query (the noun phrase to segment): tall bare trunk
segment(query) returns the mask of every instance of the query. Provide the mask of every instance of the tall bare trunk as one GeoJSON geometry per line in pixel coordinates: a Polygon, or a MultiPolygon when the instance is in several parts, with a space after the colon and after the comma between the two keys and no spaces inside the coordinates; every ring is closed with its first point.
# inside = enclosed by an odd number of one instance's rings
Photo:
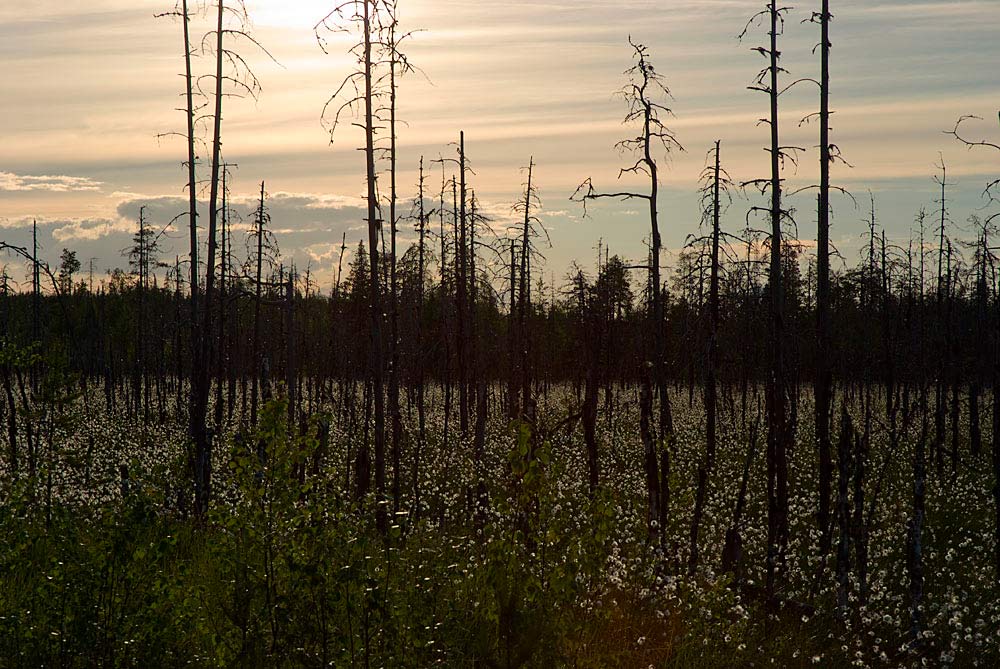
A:
{"type": "Polygon", "coordinates": [[[815,397],[815,419],[819,456],[819,498],[818,521],[820,532],[820,552],[823,556],[830,552],[832,541],[832,525],[830,517],[830,508],[832,477],[831,437],[830,433],[832,377],[830,363],[832,342],[832,332],[830,298],[830,267],[829,244],[830,178],[829,97],[829,57],[830,53],[829,26],[830,21],[829,0],[823,0],[820,19],[821,25],[820,134],[820,184],[818,208],[817,271],[817,330],[815,359],[816,365],[814,393],[815,397]]]}
{"type": "Polygon", "coordinates": [[[201,312],[201,336],[195,347],[200,348],[200,360],[193,370],[193,392],[190,430],[195,448],[195,511],[200,516],[206,514],[211,494],[211,442],[206,425],[207,409],[211,378],[211,366],[207,363],[211,360],[212,344],[210,334],[212,330],[212,302],[214,295],[214,281],[221,153],[221,125],[222,121],[224,38],[223,22],[224,14],[224,0],[218,0],[217,7],[215,38],[216,56],[211,177],[210,184],[208,246],[204,302],[201,312]]]}
{"type": "Polygon", "coordinates": [[[838,483],[836,510],[839,532],[836,559],[837,603],[839,617],[845,618],[847,613],[850,562],[851,524],[849,501],[849,491],[853,459],[852,454],[852,447],[854,440],[854,431],[845,400],[842,409],[840,432],[837,449],[838,483]]]}
{"type": "MultiPolygon", "coordinates": [[[[385,494],[385,402],[383,384],[383,359],[381,274],[379,268],[379,234],[381,223],[378,215],[374,136],[375,132],[373,87],[374,81],[372,49],[372,21],[370,0],[364,0],[363,5],[365,105],[366,166],[370,273],[370,324],[372,393],[374,402],[375,483],[377,500],[381,503],[385,494]]],[[[387,530],[385,507],[380,503],[377,510],[377,520],[380,530],[387,530]]],[[[366,494],[359,479],[359,496],[366,494]]]]}
{"type": "Polygon", "coordinates": [[[712,190],[712,213],[711,262],[709,296],[709,326],[705,386],[706,436],[706,452],[704,460],[699,467],[694,510],[690,536],[689,573],[694,574],[699,558],[698,537],[704,511],[709,479],[714,468],[717,439],[717,389],[716,385],[717,367],[717,334],[719,323],[719,262],[720,240],[720,181],[721,175],[720,142],[716,140],[712,190]]]}
{"type": "Polygon", "coordinates": [[[459,158],[460,168],[457,237],[456,244],[457,248],[456,263],[457,327],[458,337],[457,348],[459,397],[460,429],[463,435],[468,434],[469,422],[468,373],[467,307],[468,273],[466,199],[467,193],[464,130],[460,133],[459,150],[459,158]]]}
{"type": "Polygon", "coordinates": [[[251,362],[252,366],[251,395],[250,428],[255,429],[257,422],[259,386],[262,366],[261,357],[261,315],[264,227],[266,222],[265,199],[265,182],[261,181],[260,196],[255,222],[256,226],[256,246],[254,298],[253,334],[251,362]]]}
{"type": "Polygon", "coordinates": [[[389,253],[390,273],[390,373],[388,395],[391,430],[392,486],[393,510],[398,512],[400,508],[401,484],[401,474],[400,467],[401,453],[402,421],[399,402],[400,382],[400,366],[398,316],[397,249],[397,218],[396,213],[397,195],[396,174],[397,152],[396,121],[397,92],[396,73],[397,62],[395,24],[394,19],[390,27],[389,48],[391,49],[389,66],[390,108],[389,128],[390,132],[389,170],[390,178],[390,249],[389,253]]]}
{"type": "Polygon", "coordinates": [[[533,419],[531,384],[531,376],[529,366],[529,357],[530,335],[528,329],[528,320],[530,308],[530,263],[531,247],[530,242],[533,166],[533,156],[529,161],[528,177],[524,210],[524,216],[521,234],[521,243],[518,298],[518,332],[520,396],[521,402],[521,419],[528,420],[533,419]]]}
{"type": "Polygon", "coordinates": [[[426,441],[425,384],[424,340],[423,319],[425,297],[424,292],[426,253],[427,215],[424,202],[424,159],[421,155],[419,172],[418,215],[418,279],[416,312],[417,350],[421,352],[416,361],[417,370],[417,393],[418,435],[413,458],[413,474],[414,498],[413,502],[414,514],[418,519],[420,514],[420,468],[422,454],[426,441]]]}
{"type": "Polygon", "coordinates": [[[788,539],[787,438],[786,395],[783,358],[783,313],[784,303],[782,269],[782,217],[781,150],[779,139],[778,96],[779,54],[777,44],[779,24],[779,10],[773,1],[769,3],[770,25],[769,74],[771,179],[769,292],[770,296],[769,319],[769,365],[766,398],[768,422],[767,446],[768,530],[767,568],[766,587],[769,600],[774,598],[778,573],[782,568],[788,539]]]}

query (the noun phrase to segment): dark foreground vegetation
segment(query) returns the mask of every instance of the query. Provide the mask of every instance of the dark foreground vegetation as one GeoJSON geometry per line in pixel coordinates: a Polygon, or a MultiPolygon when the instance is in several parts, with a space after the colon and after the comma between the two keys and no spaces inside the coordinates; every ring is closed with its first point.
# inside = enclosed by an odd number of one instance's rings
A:
{"type": "MultiPolygon", "coordinates": [[[[246,31],[242,6],[221,1],[209,5],[212,75],[193,73],[188,2],[176,7],[184,44],[189,254],[169,260],[160,248],[163,225],[140,216],[128,268],[93,286],[70,249],[52,269],[32,249],[1,245],[29,267],[31,291],[17,292],[3,272],[0,365],[0,666],[473,667],[998,666],[1000,655],[1000,312],[992,194],[961,237],[950,210],[946,167],[941,163],[933,212],[921,210],[907,244],[886,238],[872,197],[862,258],[830,268],[830,169],[841,157],[829,136],[829,2],[804,19],[819,33],[819,181],[815,256],[806,252],[786,199],[806,196],[785,192],[784,163],[805,157],[780,141],[778,102],[785,85],[779,45],[788,10],[769,3],[746,27],[762,34],[765,64],[750,87],[767,98],[769,173],[740,183],[725,171],[721,141],[711,146],[702,180],[703,223],[672,269],[661,266],[658,156],[682,147],[668,127],[667,89],[645,46],[636,43],[624,93],[630,137],[621,143],[632,190],[602,192],[587,178],[572,197],[583,208],[601,199],[640,202],[650,253],[637,264],[600,248],[595,268],[573,267],[561,282],[540,280],[545,242],[533,159],[510,227],[501,229],[482,215],[463,133],[452,157],[421,164],[416,198],[402,206],[396,185],[398,80],[412,71],[391,1],[351,0],[316,26],[321,47],[332,30],[355,34],[357,65],[325,109],[331,132],[353,121],[363,140],[368,236],[350,259],[345,235],[331,292],[319,289],[310,271],[283,264],[271,226],[265,183],[250,225],[234,226],[222,142],[223,100],[261,90],[234,43],[260,47],[246,31]],[[747,225],[738,235],[722,230],[723,212],[748,190],[747,225]],[[207,117],[207,183],[194,150],[207,117]],[[399,253],[397,231],[411,225],[418,241],[399,253]],[[198,193],[207,193],[207,224],[199,226],[198,193]]],[[[967,138],[968,117],[954,127],[955,140],[986,151],[1000,146],[967,138]]]]}
{"type": "MultiPolygon", "coordinates": [[[[540,389],[537,424],[507,423],[499,391],[492,391],[483,457],[477,466],[472,440],[446,434],[443,386],[428,387],[425,439],[418,439],[416,406],[404,407],[402,506],[355,498],[356,454],[371,436],[351,418],[351,402],[317,401],[310,421],[289,431],[284,398],[265,404],[253,439],[228,429],[217,441],[212,508],[200,519],[191,516],[183,422],[172,418],[147,424],[123,407],[106,411],[101,396],[50,409],[40,431],[35,475],[5,482],[0,561],[0,652],[4,666],[581,666],[761,666],[895,666],[955,658],[957,666],[995,666],[1000,595],[994,572],[989,459],[963,452],[960,470],[926,478],[919,646],[912,642],[910,559],[914,458],[925,438],[917,405],[900,440],[880,429],[850,437],[868,455],[847,473],[846,557],[821,551],[822,532],[816,527],[817,469],[808,396],[800,397],[801,420],[789,459],[791,538],[772,610],[765,597],[767,512],[761,397],[754,388],[745,419],[735,391],[719,425],[719,456],[703,506],[695,570],[689,545],[704,442],[704,407],[698,394],[689,406],[686,388],[678,386],[671,446],[670,511],[658,545],[649,541],[640,434],[640,391],[613,388],[614,412],[596,423],[601,484],[590,491],[580,419],[564,422],[580,403],[570,385],[540,389]],[[727,545],[735,532],[743,540],[735,558],[727,545]],[[379,530],[379,508],[383,509],[387,529],[379,530]]],[[[863,425],[862,390],[855,388],[850,404],[863,425]]],[[[884,413],[884,396],[872,395],[873,415],[884,413]]],[[[963,412],[959,428],[967,435],[969,417],[963,412]]]]}

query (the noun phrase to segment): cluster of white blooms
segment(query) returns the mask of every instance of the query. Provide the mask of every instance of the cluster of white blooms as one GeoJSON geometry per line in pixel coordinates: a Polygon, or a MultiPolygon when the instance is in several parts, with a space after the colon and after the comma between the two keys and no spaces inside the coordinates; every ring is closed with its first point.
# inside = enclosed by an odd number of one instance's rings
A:
{"type": "MultiPolygon", "coordinates": [[[[704,413],[699,394],[673,402],[674,435],[663,447],[671,468],[665,485],[666,524],[648,518],[637,396],[629,389],[619,395],[614,413],[598,420],[600,489],[591,495],[581,430],[558,425],[576,401],[572,387],[554,386],[539,396],[536,448],[543,449],[534,488],[510,471],[518,434],[501,411],[491,411],[481,462],[476,462],[474,436],[460,434],[455,413],[445,416],[442,388],[429,387],[425,441],[416,439],[414,416],[404,419],[404,460],[413,464],[420,443],[420,463],[405,467],[402,508],[392,527],[403,533],[413,526],[446,538],[448,583],[471,592],[475,609],[491,605],[478,580],[487,569],[519,569],[517,576],[545,593],[558,586],[574,593],[571,606],[588,615],[610,616],[624,606],[641,607],[675,646],[702,657],[740,652],[759,664],[792,660],[869,667],[895,665],[932,666],[1000,663],[1000,588],[995,579],[991,508],[992,475],[986,458],[964,460],[956,473],[929,462],[922,544],[923,576],[920,605],[913,612],[907,558],[913,495],[912,461],[918,429],[913,423],[894,447],[885,429],[872,429],[866,451],[865,479],[858,499],[850,487],[849,513],[862,519],[850,537],[845,609],[839,610],[835,552],[840,531],[834,523],[834,552],[823,556],[818,548],[824,536],[816,521],[819,482],[810,397],[800,395],[794,448],[789,450],[790,538],[779,572],[781,609],[768,613],[761,594],[766,586],[767,486],[764,433],[751,445],[747,425],[761,416],[742,416],[738,400],[720,415],[717,460],[709,478],[694,562],[690,540],[698,471],[704,460],[704,413]],[[728,531],[742,540],[741,583],[719,569],[728,531]],[[741,519],[733,522],[747,459],[751,462],[741,519]],[[485,488],[486,503],[477,503],[477,487],[485,488]]],[[[54,503],[80,510],[115,503],[138,486],[159,501],[161,514],[176,513],[178,492],[185,484],[185,428],[183,420],[148,420],[103,406],[100,396],[69,406],[40,451],[39,466],[51,473],[48,495],[54,503]]],[[[351,416],[335,403],[317,404],[333,416],[323,474],[332,488],[349,486],[358,449],[366,435],[363,415],[351,416]]],[[[215,438],[214,503],[224,508],[246,502],[227,462],[236,449],[236,418],[215,438]]],[[[430,589],[439,577],[429,568],[441,557],[430,552],[410,567],[430,589]]],[[[637,647],[658,648],[662,640],[645,627],[629,637],[637,647]]],[[[183,415],[167,398],[167,416],[183,415]]],[[[372,572],[383,576],[386,568],[373,564],[372,572]]]]}

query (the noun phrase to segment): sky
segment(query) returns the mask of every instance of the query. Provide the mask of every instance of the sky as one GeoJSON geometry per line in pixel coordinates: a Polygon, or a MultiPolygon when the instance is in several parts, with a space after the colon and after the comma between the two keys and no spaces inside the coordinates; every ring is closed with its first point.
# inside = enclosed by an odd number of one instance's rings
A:
{"type": "MultiPolygon", "coordinates": [[[[748,18],[763,6],[756,0],[399,0],[402,28],[414,31],[403,50],[419,70],[400,80],[399,195],[403,214],[416,193],[418,159],[426,157],[431,184],[441,184],[439,157],[454,157],[459,131],[464,131],[476,194],[500,236],[512,222],[529,160],[534,159],[543,220],[553,244],[544,248],[546,273],[560,283],[574,259],[587,269],[595,264],[598,240],[626,258],[643,258],[649,223],[636,202],[604,202],[587,213],[569,197],[588,176],[599,189],[644,188],[647,184],[617,175],[631,161],[613,146],[636,130],[621,124],[627,108],[617,92],[633,59],[629,39],[644,43],[672,93],[670,125],[685,150],[661,158],[661,226],[668,265],[700,224],[698,181],[713,141],[722,140],[722,164],[737,182],[768,176],[766,96],[746,89],[766,62],[753,48],[767,39],[763,26],[737,40],[748,18]]],[[[33,219],[38,221],[41,257],[55,265],[63,248],[75,249],[86,271],[92,260],[97,281],[111,268],[128,266],[123,256],[142,205],[157,229],[164,228],[163,259],[186,255],[185,208],[185,144],[175,133],[184,131],[181,26],[174,18],[154,16],[174,9],[171,0],[38,0],[0,5],[0,119],[0,241],[29,245],[33,219]]],[[[950,217],[956,238],[967,234],[969,214],[984,214],[983,185],[1000,174],[1000,152],[969,151],[945,133],[966,113],[986,118],[969,126],[970,134],[1000,140],[1000,43],[995,39],[997,0],[832,0],[832,137],[851,166],[837,165],[833,182],[850,190],[863,206],[835,197],[832,240],[848,263],[856,260],[867,224],[869,189],[889,238],[905,246],[917,209],[936,207],[935,164],[942,156],[948,167],[950,217]]],[[[224,159],[233,164],[232,201],[247,223],[261,180],[266,180],[273,225],[285,261],[310,270],[325,289],[333,280],[343,233],[352,249],[365,235],[363,137],[346,124],[331,138],[320,117],[324,104],[353,66],[345,38],[333,36],[323,53],[313,27],[335,4],[327,0],[245,0],[254,36],[275,59],[244,43],[240,48],[263,86],[258,100],[226,98],[223,116],[224,159]]],[[[805,81],[781,96],[781,143],[806,148],[797,167],[789,164],[785,175],[789,191],[817,182],[817,125],[799,122],[819,105],[817,87],[805,81]]],[[[820,2],[794,3],[780,45],[787,81],[818,76],[818,26],[807,21],[820,2]]],[[[790,198],[802,241],[815,237],[815,195],[808,191],[790,198]]],[[[748,209],[762,200],[752,195],[734,200],[723,222],[732,232],[744,229],[748,209]]],[[[28,272],[15,257],[0,257],[16,281],[26,280],[28,272]]],[[[196,36],[211,28],[204,14],[191,24],[196,36]]],[[[412,223],[400,223],[402,246],[413,240],[412,223]]],[[[196,71],[209,72],[211,55],[195,58],[196,71]]],[[[207,177],[208,150],[198,168],[207,177]]]]}

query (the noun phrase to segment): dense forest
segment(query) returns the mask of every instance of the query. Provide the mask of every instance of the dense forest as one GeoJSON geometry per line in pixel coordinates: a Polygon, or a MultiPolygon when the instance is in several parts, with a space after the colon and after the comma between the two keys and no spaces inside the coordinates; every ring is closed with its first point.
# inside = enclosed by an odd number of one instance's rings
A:
{"type": "MultiPolygon", "coordinates": [[[[748,86],[759,95],[769,169],[762,178],[738,182],[727,172],[725,138],[708,147],[699,189],[703,218],[672,266],[663,263],[662,228],[677,222],[659,198],[667,155],[684,149],[670,126],[672,98],[651,49],[630,37],[623,81],[622,175],[636,176],[639,190],[601,190],[616,174],[587,177],[569,198],[583,215],[599,200],[630,202],[649,253],[640,262],[613,254],[606,245],[556,278],[543,272],[550,241],[542,220],[535,159],[524,156],[522,197],[510,203],[514,224],[490,220],[476,196],[475,139],[458,130],[442,157],[421,158],[417,185],[397,184],[397,100],[417,67],[404,53],[415,26],[399,25],[396,0],[348,0],[315,24],[320,48],[333,48],[332,35],[350,34],[353,63],[322,112],[333,138],[352,125],[363,141],[356,158],[367,209],[363,239],[342,237],[332,286],[287,260],[270,214],[266,174],[251,221],[238,221],[230,201],[233,177],[223,151],[224,108],[262,89],[249,64],[271,54],[253,36],[240,0],[214,0],[197,9],[184,0],[160,19],[176,32],[183,87],[183,191],[190,207],[168,223],[140,215],[120,269],[95,280],[69,248],[54,267],[41,260],[38,247],[0,243],[6,259],[0,291],[0,667],[195,666],[274,667],[462,667],[993,666],[1000,662],[1000,278],[996,252],[998,180],[985,184],[980,208],[955,212],[943,158],[905,243],[886,235],[874,195],[847,192],[834,179],[847,161],[831,137],[831,2],[822,0],[810,12],[767,3],[740,36],[763,60],[748,86]],[[784,145],[780,95],[792,84],[816,87],[815,149],[784,145]],[[864,252],[844,258],[830,241],[832,195],[865,213],[864,252]],[[780,64],[785,29],[815,32],[819,78],[795,80],[780,64]],[[819,183],[792,191],[785,182],[790,166],[809,160],[819,163],[819,183]],[[191,241],[184,256],[164,250],[164,231],[173,225],[191,241]],[[191,56],[208,42],[212,56],[207,73],[191,56]],[[745,228],[724,230],[725,212],[738,211],[745,228]],[[194,20],[212,23],[204,38],[191,33],[194,20]],[[20,288],[10,274],[23,268],[31,279],[20,288]]],[[[959,146],[1000,156],[1000,130],[970,115],[945,130],[959,146]]]]}

